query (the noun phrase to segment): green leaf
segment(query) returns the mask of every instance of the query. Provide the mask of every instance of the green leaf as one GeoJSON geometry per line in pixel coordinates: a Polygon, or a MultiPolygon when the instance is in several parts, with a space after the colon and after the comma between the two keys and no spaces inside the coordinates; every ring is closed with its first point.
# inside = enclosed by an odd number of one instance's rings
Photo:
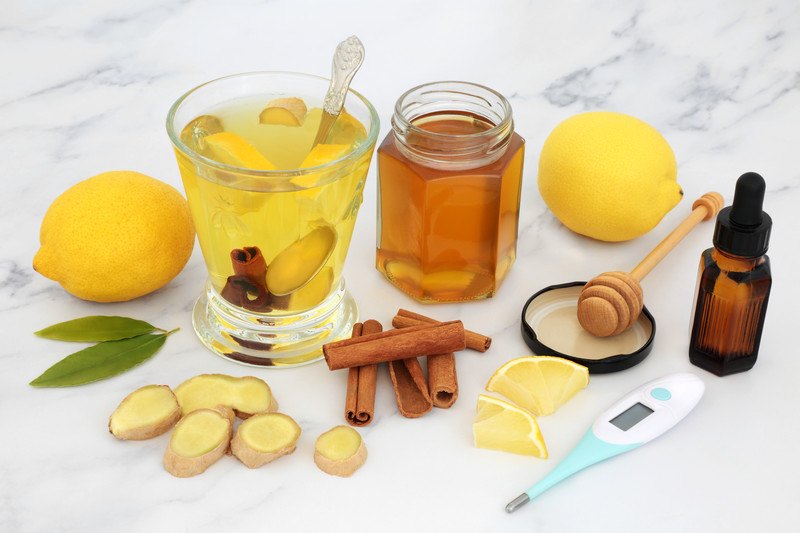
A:
{"type": "Polygon", "coordinates": [[[36,332],[37,336],[49,339],[66,341],[87,342],[99,342],[126,339],[153,332],[158,329],[146,322],[125,317],[117,316],[89,316],[59,323],[36,332]]]}
{"type": "Polygon", "coordinates": [[[147,334],[128,339],[103,342],[71,354],[49,368],[29,384],[35,387],[65,387],[81,385],[108,378],[128,370],[142,363],[154,355],[164,344],[169,333],[164,334],[147,334]]]}

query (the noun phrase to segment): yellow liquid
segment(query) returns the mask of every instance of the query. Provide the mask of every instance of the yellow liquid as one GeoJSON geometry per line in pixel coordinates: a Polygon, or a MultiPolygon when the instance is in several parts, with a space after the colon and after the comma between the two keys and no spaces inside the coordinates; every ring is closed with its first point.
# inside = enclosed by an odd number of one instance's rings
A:
{"type": "MultiPolygon", "coordinates": [[[[345,258],[349,245],[371,156],[369,148],[358,158],[326,167],[310,174],[265,176],[219,170],[176,151],[182,177],[200,244],[214,288],[231,303],[254,312],[269,314],[291,314],[311,309],[323,301],[338,287],[345,258]],[[245,281],[234,269],[232,254],[257,247],[267,264],[266,272],[249,273],[245,281]]],[[[309,109],[302,126],[259,124],[259,114],[270,97],[250,97],[225,104],[206,113],[219,119],[223,130],[238,135],[250,143],[278,169],[287,170],[297,169],[311,150],[322,115],[320,108],[309,109]]],[[[366,140],[366,131],[357,119],[343,111],[327,139],[327,144],[349,145],[348,154],[366,140]]],[[[208,152],[197,148],[209,158],[208,152]]]]}

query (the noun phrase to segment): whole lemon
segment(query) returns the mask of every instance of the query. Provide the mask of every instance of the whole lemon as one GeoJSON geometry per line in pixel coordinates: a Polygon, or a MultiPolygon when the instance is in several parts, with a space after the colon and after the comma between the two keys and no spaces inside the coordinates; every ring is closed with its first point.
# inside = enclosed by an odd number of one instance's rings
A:
{"type": "Polygon", "coordinates": [[[603,241],[624,241],[638,237],[655,227],[665,214],[678,204],[684,194],[676,181],[676,159],[668,143],[656,129],[635,117],[616,112],[588,112],[573,116],[563,121],[550,133],[541,151],[538,179],[539,191],[546,204],[560,221],[574,232],[603,241]]]}
{"type": "Polygon", "coordinates": [[[44,217],[40,231],[40,246],[32,265],[37,272],[60,283],[65,290],[82,299],[100,302],[128,301],[163,287],[181,271],[191,255],[195,234],[187,202],[176,189],[151,177],[133,171],[114,171],[100,174],[80,182],[67,190],[52,203],[44,217]]]}

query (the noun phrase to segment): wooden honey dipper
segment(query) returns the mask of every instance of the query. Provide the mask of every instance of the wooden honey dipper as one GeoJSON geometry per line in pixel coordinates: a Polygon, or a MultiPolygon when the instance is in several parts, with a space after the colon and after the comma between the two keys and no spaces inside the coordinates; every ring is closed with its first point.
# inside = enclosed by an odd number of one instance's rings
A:
{"type": "Polygon", "coordinates": [[[604,337],[616,335],[626,330],[636,322],[643,307],[643,292],[639,282],[700,222],[712,219],[724,205],[724,199],[718,192],[708,192],[693,203],[691,214],[685,219],[642,260],[630,273],[618,271],[604,273],[592,279],[584,286],[578,299],[577,314],[579,322],[584,329],[595,336],[604,337]]]}

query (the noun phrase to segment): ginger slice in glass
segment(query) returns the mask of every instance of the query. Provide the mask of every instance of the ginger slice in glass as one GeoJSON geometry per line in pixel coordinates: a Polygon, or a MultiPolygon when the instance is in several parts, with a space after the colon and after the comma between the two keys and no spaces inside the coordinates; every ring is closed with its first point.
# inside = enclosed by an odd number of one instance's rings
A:
{"type": "Polygon", "coordinates": [[[287,247],[276,256],[270,263],[267,271],[266,282],[268,289],[273,295],[280,296],[288,295],[307,285],[320,271],[333,252],[337,241],[337,236],[335,231],[332,227],[325,225],[313,230],[287,247]]]}
{"type": "Polygon", "coordinates": [[[205,155],[206,147],[205,138],[210,135],[223,132],[224,128],[222,122],[218,117],[211,115],[200,115],[188,123],[181,132],[180,138],[188,147],[197,152],[205,155]]]}
{"type": "Polygon", "coordinates": [[[305,103],[301,98],[295,97],[289,97],[287,98],[279,98],[271,100],[261,112],[259,115],[259,123],[263,124],[280,125],[294,127],[302,126],[307,113],[307,107],[305,103]]]}

